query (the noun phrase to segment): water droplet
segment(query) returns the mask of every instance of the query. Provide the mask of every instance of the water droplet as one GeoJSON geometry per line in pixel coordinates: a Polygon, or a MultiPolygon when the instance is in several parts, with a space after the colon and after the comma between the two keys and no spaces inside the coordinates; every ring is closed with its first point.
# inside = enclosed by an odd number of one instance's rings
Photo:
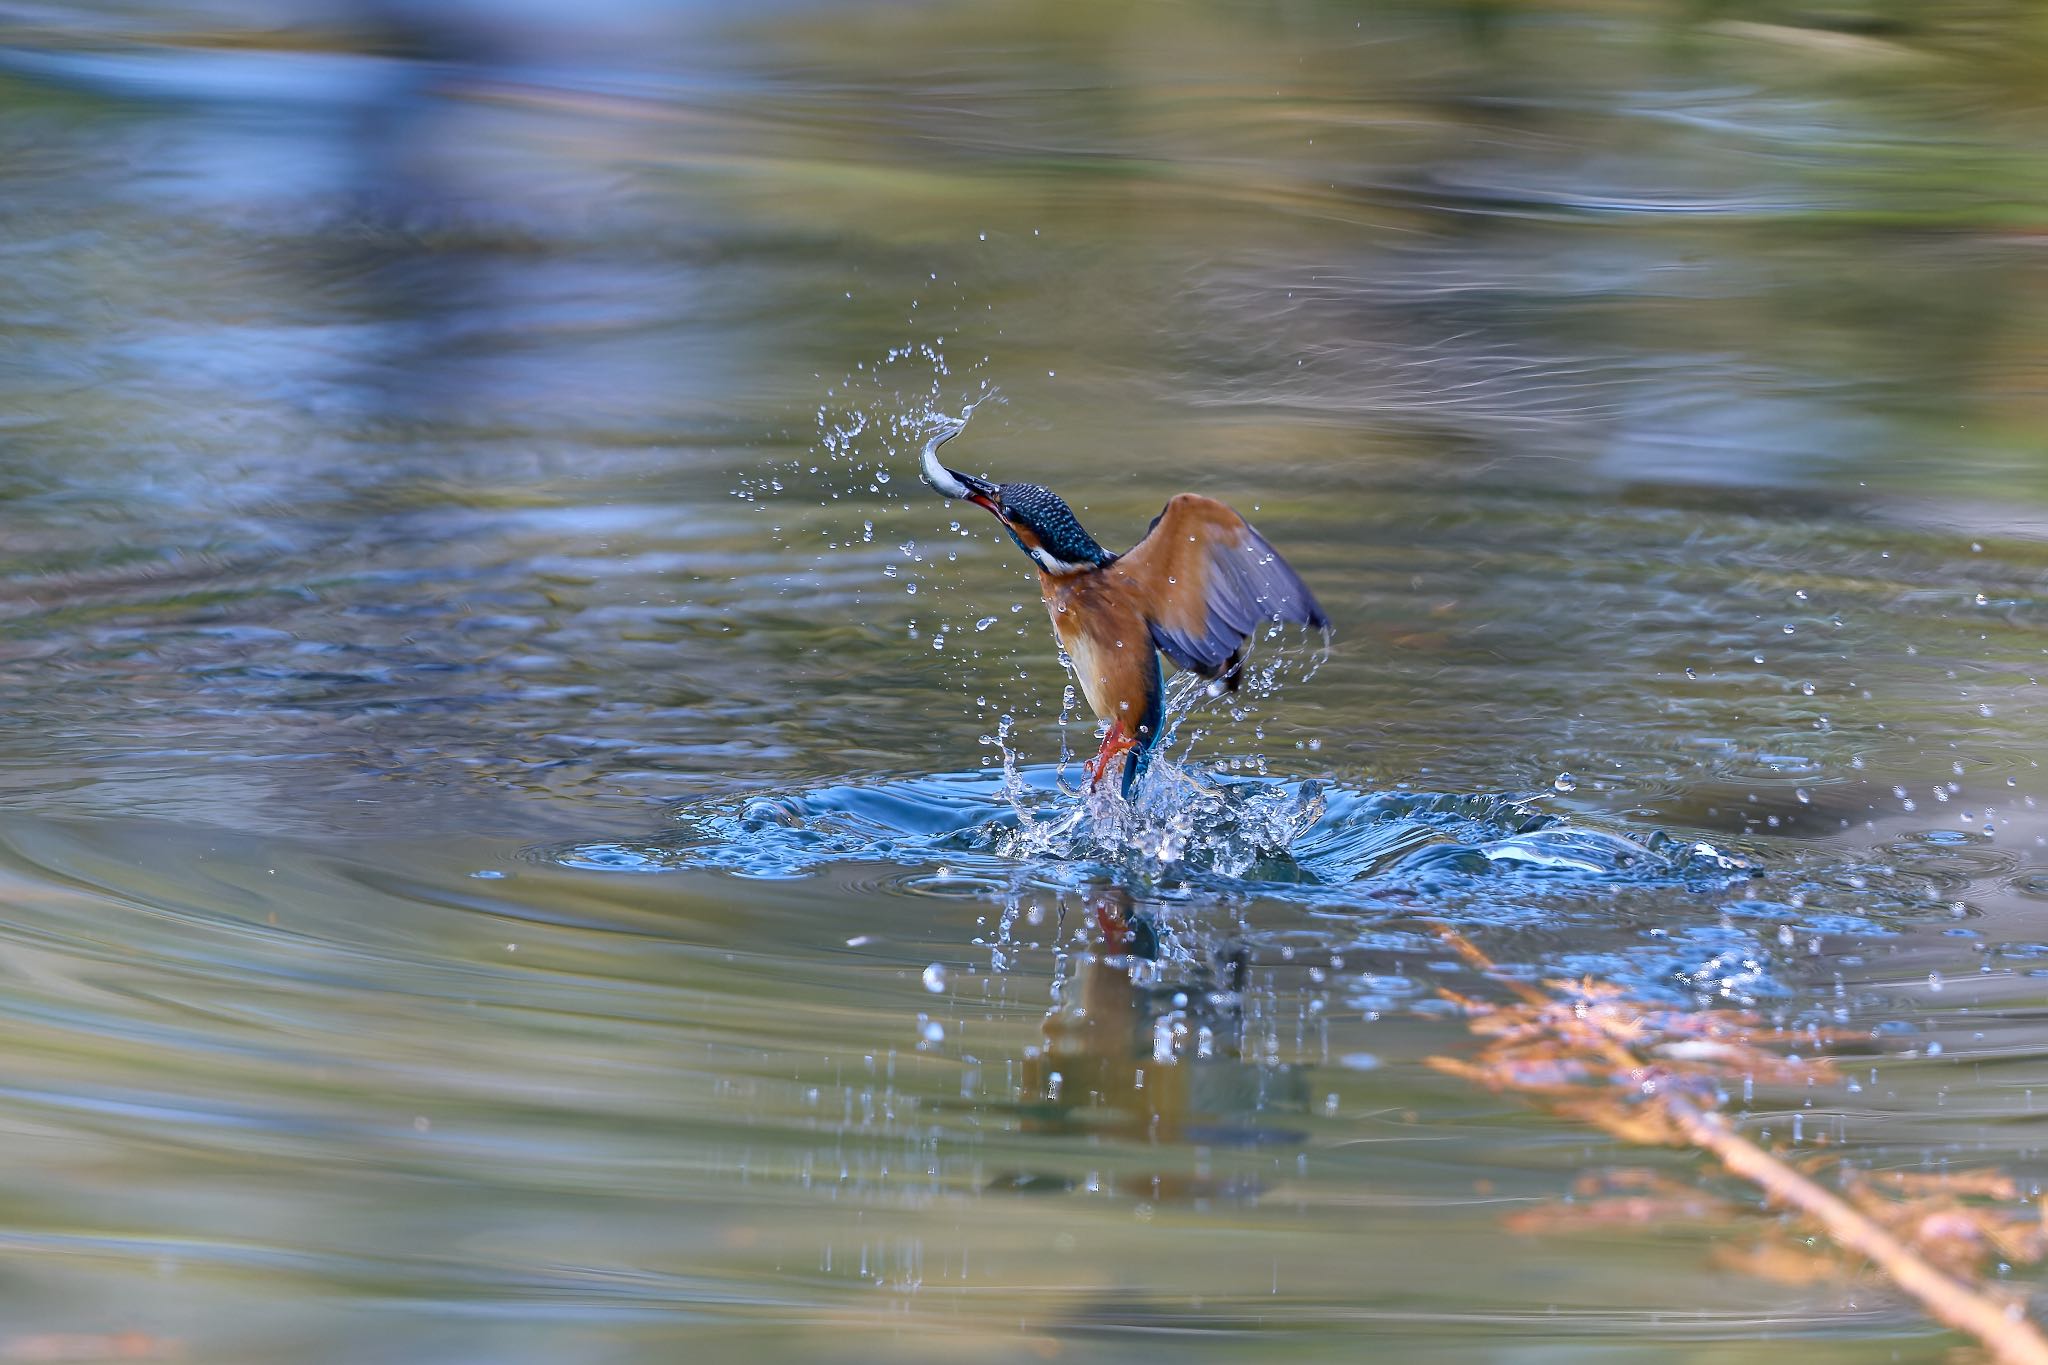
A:
{"type": "Polygon", "coordinates": [[[1577,786],[1577,779],[1570,772],[1560,772],[1555,778],[1552,784],[1554,789],[1561,793],[1569,793],[1575,791],[1577,786]]]}
{"type": "Polygon", "coordinates": [[[929,992],[940,993],[946,989],[948,982],[947,973],[943,964],[935,962],[926,967],[921,974],[922,983],[929,992]]]}
{"type": "Polygon", "coordinates": [[[978,619],[975,623],[974,629],[978,632],[984,631],[996,623],[998,618],[992,616],[989,616],[978,619]]]}

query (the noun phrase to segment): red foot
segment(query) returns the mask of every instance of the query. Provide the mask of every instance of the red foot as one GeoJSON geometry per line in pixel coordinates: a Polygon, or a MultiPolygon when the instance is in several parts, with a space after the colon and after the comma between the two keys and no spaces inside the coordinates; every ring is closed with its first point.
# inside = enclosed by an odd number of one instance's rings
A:
{"type": "Polygon", "coordinates": [[[1098,929],[1103,940],[1105,954],[1114,956],[1125,953],[1132,943],[1127,915],[1124,907],[1112,900],[1106,898],[1097,902],[1094,908],[1098,929]]]}
{"type": "Polygon", "coordinates": [[[1085,765],[1090,775],[1090,789],[1097,788],[1109,771],[1112,764],[1137,747],[1137,739],[1125,732],[1120,722],[1112,724],[1096,757],[1085,765]]]}

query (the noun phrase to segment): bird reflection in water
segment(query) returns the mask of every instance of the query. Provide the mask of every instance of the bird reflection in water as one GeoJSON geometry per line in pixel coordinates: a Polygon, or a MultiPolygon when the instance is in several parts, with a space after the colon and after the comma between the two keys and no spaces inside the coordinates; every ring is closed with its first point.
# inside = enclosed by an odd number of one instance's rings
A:
{"type": "MultiPolygon", "coordinates": [[[[1096,928],[1087,950],[1072,955],[1054,982],[1054,1005],[1042,1023],[1043,1044],[1025,1057],[1018,1097],[1025,1132],[1055,1135],[1091,1134],[1161,1146],[1260,1147],[1298,1144],[1306,1137],[1285,1120],[1307,1113],[1307,1078],[1302,1067],[1258,1059],[1246,1045],[1250,966],[1246,947],[1233,939],[1207,942],[1163,926],[1154,910],[1138,905],[1121,887],[1096,890],[1089,902],[1096,928]]],[[[1113,1178],[1127,1193],[1154,1198],[1197,1198],[1257,1192],[1243,1181],[1162,1169],[1113,1178]]]]}

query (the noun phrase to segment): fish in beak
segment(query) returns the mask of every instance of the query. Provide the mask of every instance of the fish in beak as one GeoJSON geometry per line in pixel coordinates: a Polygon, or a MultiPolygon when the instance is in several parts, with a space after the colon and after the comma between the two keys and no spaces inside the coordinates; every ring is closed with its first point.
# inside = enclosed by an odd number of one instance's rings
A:
{"type": "Polygon", "coordinates": [[[965,429],[966,420],[949,421],[924,444],[921,456],[921,475],[927,484],[947,498],[969,501],[992,512],[997,512],[997,485],[987,479],[953,470],[942,464],[937,457],[938,448],[965,429]]]}

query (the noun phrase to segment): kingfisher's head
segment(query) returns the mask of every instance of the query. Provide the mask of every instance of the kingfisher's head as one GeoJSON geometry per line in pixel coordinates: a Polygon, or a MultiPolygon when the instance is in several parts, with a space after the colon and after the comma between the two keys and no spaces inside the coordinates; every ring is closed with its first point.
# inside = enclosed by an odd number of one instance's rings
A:
{"type": "Polygon", "coordinates": [[[1043,572],[1057,576],[1078,573],[1103,566],[1116,558],[1084,530],[1065,501],[1041,485],[1026,483],[997,483],[948,468],[937,461],[935,449],[959,429],[954,428],[933,439],[924,449],[923,472],[926,482],[945,496],[974,503],[992,512],[1009,532],[1013,539],[1043,572]]]}
{"type": "Polygon", "coordinates": [[[1063,499],[1042,486],[1029,483],[990,484],[980,479],[981,488],[970,487],[968,500],[989,509],[1003,524],[1020,548],[1045,572],[1056,576],[1083,572],[1106,565],[1115,558],[1087,533],[1063,499]]]}

